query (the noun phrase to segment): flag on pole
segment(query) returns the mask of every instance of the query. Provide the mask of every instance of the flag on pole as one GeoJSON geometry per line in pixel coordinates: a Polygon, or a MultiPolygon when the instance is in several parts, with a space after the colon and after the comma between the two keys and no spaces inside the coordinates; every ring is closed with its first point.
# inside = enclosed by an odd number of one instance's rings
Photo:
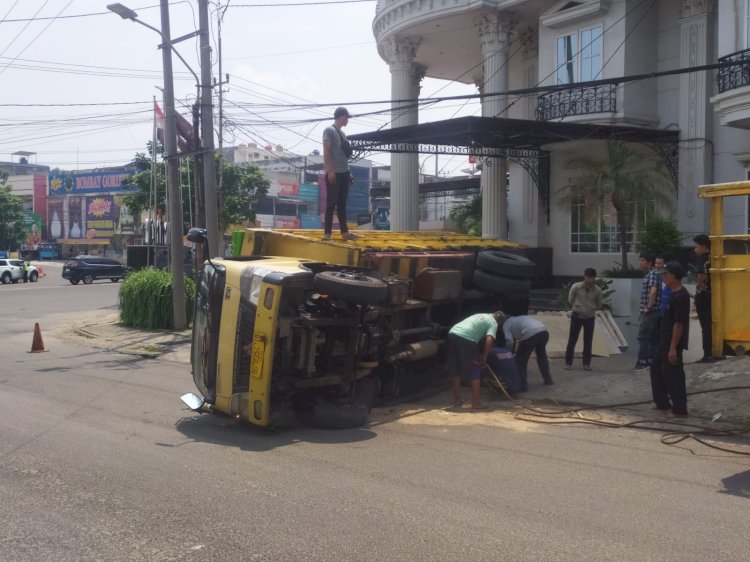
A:
{"type": "MultiPolygon", "coordinates": [[[[177,112],[176,115],[177,141],[178,152],[184,153],[189,152],[193,146],[193,128],[190,122],[177,112]]],[[[154,119],[157,137],[160,142],[164,143],[165,115],[157,102],[154,102],[154,119]]]]}

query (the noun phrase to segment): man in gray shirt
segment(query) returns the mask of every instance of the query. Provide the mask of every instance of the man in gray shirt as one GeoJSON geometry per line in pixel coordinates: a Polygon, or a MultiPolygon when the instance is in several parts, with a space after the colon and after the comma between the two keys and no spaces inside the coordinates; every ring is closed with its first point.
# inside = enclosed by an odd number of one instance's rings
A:
{"type": "Polygon", "coordinates": [[[516,360],[518,364],[521,381],[520,392],[528,391],[527,376],[527,366],[532,350],[536,355],[537,364],[546,386],[554,384],[550,374],[548,357],[546,351],[546,346],[549,340],[549,334],[545,325],[537,319],[529,316],[516,316],[507,318],[502,326],[505,339],[505,346],[512,350],[516,341],[518,346],[515,352],[516,360]]]}
{"type": "Polygon", "coordinates": [[[349,189],[351,182],[351,175],[349,170],[348,159],[351,155],[351,147],[341,129],[347,125],[350,116],[348,110],[344,107],[338,107],[334,113],[334,123],[323,131],[323,151],[326,189],[326,206],[324,220],[324,233],[323,240],[330,240],[333,226],[333,215],[335,207],[338,217],[343,240],[354,240],[357,236],[349,232],[346,219],[346,207],[349,189]]]}

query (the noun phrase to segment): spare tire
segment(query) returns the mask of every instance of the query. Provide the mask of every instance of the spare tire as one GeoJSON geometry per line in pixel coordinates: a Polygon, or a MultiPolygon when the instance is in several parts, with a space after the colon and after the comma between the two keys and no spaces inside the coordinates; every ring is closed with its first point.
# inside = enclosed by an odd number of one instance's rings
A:
{"type": "Polygon", "coordinates": [[[324,271],[317,274],[314,279],[314,286],[318,291],[326,293],[336,298],[358,304],[379,304],[385,300],[387,293],[387,285],[383,281],[355,271],[324,271]]]}
{"type": "Polygon", "coordinates": [[[476,269],[473,279],[475,285],[480,289],[490,292],[504,295],[513,299],[526,298],[531,290],[531,281],[528,279],[519,279],[500,276],[480,269],[476,269]]]}
{"type": "Polygon", "coordinates": [[[507,252],[492,250],[486,250],[478,253],[477,258],[477,266],[484,270],[501,276],[523,278],[531,278],[535,277],[535,265],[533,261],[523,256],[507,252]]]}

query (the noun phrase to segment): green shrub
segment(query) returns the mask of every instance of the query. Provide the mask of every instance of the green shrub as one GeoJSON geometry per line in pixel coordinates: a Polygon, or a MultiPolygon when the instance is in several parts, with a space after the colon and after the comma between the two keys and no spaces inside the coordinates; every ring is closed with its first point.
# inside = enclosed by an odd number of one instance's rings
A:
{"type": "MultiPolygon", "coordinates": [[[[596,278],[595,282],[602,292],[602,310],[612,311],[611,295],[614,293],[614,289],[609,289],[612,282],[612,279],[596,278]]],[[[561,287],[558,295],[553,301],[553,303],[560,305],[566,310],[571,310],[571,304],[569,300],[569,295],[571,287],[576,281],[571,281],[561,287]]]]}
{"type": "MultiPolygon", "coordinates": [[[[119,290],[119,305],[121,322],[127,326],[144,329],[173,329],[172,288],[172,276],[170,272],[153,268],[146,268],[127,275],[119,290]]],[[[186,305],[186,318],[191,322],[196,289],[195,282],[190,278],[186,276],[185,281],[186,305]]]]}
{"type": "Polygon", "coordinates": [[[674,259],[678,254],[682,243],[683,235],[678,229],[675,221],[668,219],[653,217],[648,220],[641,235],[638,247],[639,251],[644,251],[674,259]]]}

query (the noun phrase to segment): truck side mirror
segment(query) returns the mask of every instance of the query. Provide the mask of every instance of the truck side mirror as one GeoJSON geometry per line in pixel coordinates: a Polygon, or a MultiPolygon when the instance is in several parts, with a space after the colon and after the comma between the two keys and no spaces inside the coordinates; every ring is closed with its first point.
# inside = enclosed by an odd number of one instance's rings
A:
{"type": "Polygon", "coordinates": [[[204,244],[207,240],[207,233],[206,229],[194,227],[190,228],[187,234],[187,239],[191,242],[199,244],[204,244]]]}

